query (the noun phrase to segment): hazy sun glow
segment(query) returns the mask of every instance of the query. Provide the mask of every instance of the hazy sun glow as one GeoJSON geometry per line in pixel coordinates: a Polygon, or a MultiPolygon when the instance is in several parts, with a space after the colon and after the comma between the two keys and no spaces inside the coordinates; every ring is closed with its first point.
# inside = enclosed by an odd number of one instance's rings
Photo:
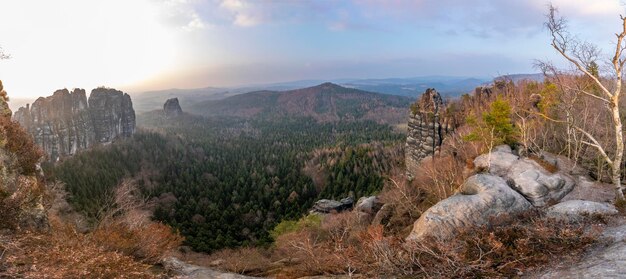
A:
{"type": "Polygon", "coordinates": [[[67,0],[44,1],[20,0],[10,1],[2,0],[0,21],[0,44],[13,58],[0,62],[0,79],[5,80],[5,87],[11,96],[24,97],[44,96],[51,94],[54,89],[80,87],[89,90],[98,86],[123,87],[138,83],[157,75],[174,66],[177,54],[176,41],[169,27],[160,24],[158,20],[159,10],[150,0],[115,0],[101,1],[67,0]]]}

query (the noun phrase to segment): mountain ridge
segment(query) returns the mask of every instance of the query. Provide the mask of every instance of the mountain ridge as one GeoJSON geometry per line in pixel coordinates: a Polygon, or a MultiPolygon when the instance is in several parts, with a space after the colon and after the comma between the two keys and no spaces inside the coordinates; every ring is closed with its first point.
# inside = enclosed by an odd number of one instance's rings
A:
{"type": "Polygon", "coordinates": [[[206,116],[231,116],[247,118],[254,117],[267,117],[271,118],[295,116],[306,117],[312,117],[318,121],[361,120],[372,120],[381,123],[399,123],[404,121],[408,112],[407,108],[413,99],[406,97],[389,95],[343,87],[333,83],[327,82],[315,86],[285,91],[277,91],[261,90],[233,96],[221,100],[207,101],[198,103],[190,107],[189,112],[206,116]]]}

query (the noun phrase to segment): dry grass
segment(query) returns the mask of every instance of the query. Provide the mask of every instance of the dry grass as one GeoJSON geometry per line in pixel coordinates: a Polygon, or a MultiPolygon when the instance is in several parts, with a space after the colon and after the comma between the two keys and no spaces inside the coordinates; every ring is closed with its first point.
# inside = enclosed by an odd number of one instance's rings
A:
{"type": "Polygon", "coordinates": [[[0,277],[17,278],[157,278],[157,274],[152,274],[149,270],[150,266],[136,261],[131,257],[117,252],[112,252],[98,245],[87,236],[82,234],[78,234],[68,227],[56,224],[50,234],[38,234],[4,235],[5,239],[0,248],[3,252],[0,267],[0,277]]]}
{"type": "Polygon", "coordinates": [[[253,270],[255,275],[273,276],[277,278],[294,278],[319,275],[342,275],[372,278],[383,276],[414,278],[511,278],[536,271],[558,259],[561,263],[573,262],[581,256],[584,250],[596,241],[596,237],[603,220],[589,216],[573,224],[546,218],[533,210],[516,216],[501,216],[492,220],[491,225],[468,229],[460,233],[455,239],[444,241],[433,239],[427,242],[415,243],[405,243],[402,236],[385,234],[382,226],[360,226],[355,221],[355,214],[349,213],[329,215],[318,228],[307,227],[302,230],[281,235],[273,248],[266,250],[248,248],[241,250],[227,250],[214,255],[214,259],[219,256],[230,263],[218,265],[231,271],[242,271],[241,266],[258,264],[261,268],[253,270]]]}
{"type": "Polygon", "coordinates": [[[101,226],[91,234],[92,240],[99,245],[107,250],[120,253],[131,256],[135,259],[145,263],[153,264],[157,264],[165,257],[167,253],[180,245],[183,239],[180,235],[174,233],[170,227],[160,223],[152,222],[143,226],[135,228],[131,228],[122,222],[113,222],[105,226],[101,226]]]}
{"type": "Polygon", "coordinates": [[[532,154],[527,157],[537,163],[546,170],[551,173],[556,173],[559,169],[557,166],[549,162],[534,154],[532,154]]]}

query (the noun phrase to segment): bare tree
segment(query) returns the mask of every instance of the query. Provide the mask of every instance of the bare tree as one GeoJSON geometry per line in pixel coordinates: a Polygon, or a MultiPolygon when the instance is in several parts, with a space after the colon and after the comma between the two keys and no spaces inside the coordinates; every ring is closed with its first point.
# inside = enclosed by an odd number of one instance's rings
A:
{"type": "MultiPolygon", "coordinates": [[[[600,50],[593,44],[577,39],[568,32],[566,20],[558,15],[558,11],[554,6],[550,6],[546,24],[551,36],[551,46],[574,67],[576,74],[581,74],[590,79],[598,90],[594,92],[584,88],[578,88],[574,89],[575,94],[582,95],[602,102],[611,116],[614,141],[614,152],[610,150],[610,144],[602,144],[592,132],[574,124],[572,128],[581,133],[587,139],[583,143],[596,149],[611,169],[611,180],[615,187],[616,199],[624,199],[623,188],[621,184],[621,167],[624,150],[624,140],[619,106],[622,86],[623,70],[626,59],[622,54],[626,47],[623,41],[626,36],[626,18],[621,15],[622,25],[621,32],[616,34],[617,40],[615,44],[615,50],[609,62],[609,70],[601,75],[598,71],[596,62],[600,57],[600,50]]],[[[544,69],[551,66],[546,63],[541,65],[544,69]]]]}

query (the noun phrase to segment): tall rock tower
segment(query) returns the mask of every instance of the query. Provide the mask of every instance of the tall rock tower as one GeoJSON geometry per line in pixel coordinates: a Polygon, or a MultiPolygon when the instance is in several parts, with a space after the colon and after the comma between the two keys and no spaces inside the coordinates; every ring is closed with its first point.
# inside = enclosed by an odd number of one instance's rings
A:
{"type": "Polygon", "coordinates": [[[429,88],[425,92],[411,107],[408,123],[408,133],[406,142],[405,155],[407,174],[409,178],[413,177],[420,162],[425,158],[433,155],[439,150],[445,136],[453,131],[449,120],[445,116],[445,104],[441,96],[435,89],[429,88]]]}

